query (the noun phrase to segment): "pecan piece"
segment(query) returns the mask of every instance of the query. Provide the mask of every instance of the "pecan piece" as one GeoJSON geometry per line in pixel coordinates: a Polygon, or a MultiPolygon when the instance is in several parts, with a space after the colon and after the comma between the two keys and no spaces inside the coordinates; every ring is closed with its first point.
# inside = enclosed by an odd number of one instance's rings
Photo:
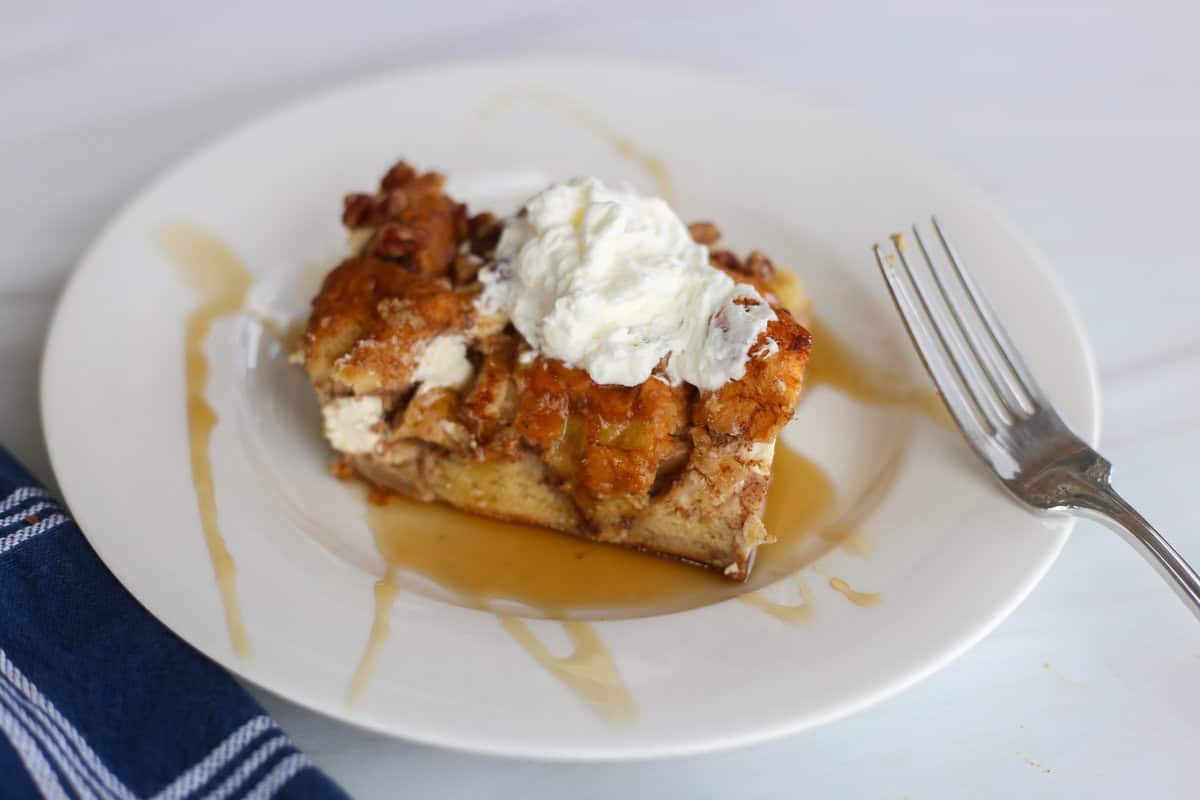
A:
{"type": "Polygon", "coordinates": [[[694,241],[699,244],[704,245],[711,245],[717,242],[721,238],[721,233],[717,226],[711,222],[707,221],[697,221],[688,225],[688,231],[694,241]]]}
{"type": "Polygon", "coordinates": [[[407,193],[402,190],[392,190],[385,193],[377,203],[385,218],[398,218],[401,214],[409,205],[409,198],[407,193]]]}
{"type": "Polygon", "coordinates": [[[374,199],[372,195],[360,193],[353,193],[345,195],[344,202],[344,208],[342,216],[342,222],[348,228],[352,229],[367,226],[367,219],[374,208],[374,199]]]}
{"type": "Polygon", "coordinates": [[[760,251],[754,249],[748,256],[743,266],[743,271],[754,277],[764,280],[769,280],[773,277],[775,270],[774,266],[770,259],[760,251]]]}
{"type": "Polygon", "coordinates": [[[429,235],[425,230],[400,223],[389,223],[381,228],[376,235],[373,249],[376,254],[384,258],[405,258],[421,250],[428,245],[429,235]]]}
{"type": "Polygon", "coordinates": [[[455,205],[453,216],[453,222],[454,236],[455,240],[460,242],[468,237],[470,228],[469,217],[467,206],[463,203],[459,203],[455,205]]]}
{"type": "Polygon", "coordinates": [[[405,161],[401,160],[395,164],[381,180],[381,189],[385,192],[400,188],[409,183],[415,178],[417,174],[414,168],[409,165],[405,161]]]}
{"type": "Polygon", "coordinates": [[[710,263],[726,271],[741,272],[745,271],[741,263],[735,254],[727,250],[715,250],[710,252],[710,263]]]}
{"type": "Polygon", "coordinates": [[[468,222],[468,234],[471,253],[484,257],[489,257],[494,251],[503,229],[503,222],[490,212],[483,212],[470,218],[468,222]]]}

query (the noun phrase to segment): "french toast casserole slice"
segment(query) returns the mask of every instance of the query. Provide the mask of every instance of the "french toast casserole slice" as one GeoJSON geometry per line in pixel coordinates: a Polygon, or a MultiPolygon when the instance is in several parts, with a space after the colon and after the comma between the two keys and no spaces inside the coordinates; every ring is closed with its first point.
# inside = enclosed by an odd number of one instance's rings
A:
{"type": "MultiPolygon", "coordinates": [[[[383,178],[378,192],[347,196],[342,220],[351,232],[352,254],[325,277],[297,352],[323,406],[326,434],[343,463],[376,485],[424,502],[440,502],[474,514],[525,523],[708,566],[737,581],[748,577],[756,547],[771,540],[762,518],[776,439],[796,408],[812,337],[788,309],[804,314],[798,283],[757,251],[743,259],[726,250],[709,248],[711,266],[756,289],[776,313],[747,356],[744,376],[707,391],[655,374],[637,386],[598,384],[585,371],[536,352],[503,314],[481,310],[479,270],[492,262],[504,223],[487,212],[474,215],[444,192],[442,176],[399,163],[383,178]]],[[[715,246],[720,234],[710,223],[689,226],[696,243],[715,246]]]]}

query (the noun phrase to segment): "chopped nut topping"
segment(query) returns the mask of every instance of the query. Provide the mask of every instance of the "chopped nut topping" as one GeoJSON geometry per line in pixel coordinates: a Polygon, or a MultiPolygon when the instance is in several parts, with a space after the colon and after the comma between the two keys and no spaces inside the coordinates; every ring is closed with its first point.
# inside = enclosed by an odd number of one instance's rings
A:
{"type": "Polygon", "coordinates": [[[499,240],[503,227],[503,222],[490,212],[483,212],[470,218],[468,226],[468,232],[470,244],[470,252],[478,256],[490,256],[494,251],[499,240]]]}
{"type": "Polygon", "coordinates": [[[342,217],[343,224],[348,228],[353,229],[364,226],[374,204],[374,199],[372,195],[357,193],[345,195],[344,202],[344,209],[342,217]]]}
{"type": "Polygon", "coordinates": [[[428,232],[419,228],[399,223],[389,223],[380,228],[376,236],[374,247],[376,254],[384,258],[400,258],[410,256],[427,246],[430,238],[428,232]]]}
{"type": "Polygon", "coordinates": [[[699,244],[706,245],[711,245],[717,242],[721,237],[721,233],[717,226],[711,222],[707,221],[697,221],[688,225],[689,232],[693,240],[699,244]]]}

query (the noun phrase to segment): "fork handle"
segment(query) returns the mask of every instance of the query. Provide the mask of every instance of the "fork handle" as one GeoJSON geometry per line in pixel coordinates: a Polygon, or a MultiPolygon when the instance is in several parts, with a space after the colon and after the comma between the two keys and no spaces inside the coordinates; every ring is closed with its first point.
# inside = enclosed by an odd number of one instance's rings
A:
{"type": "Polygon", "coordinates": [[[1196,616],[1200,619],[1200,576],[1157,530],[1135,509],[1114,490],[1106,479],[1086,481],[1072,499],[1076,507],[1090,516],[1111,526],[1150,562],[1196,616]]]}

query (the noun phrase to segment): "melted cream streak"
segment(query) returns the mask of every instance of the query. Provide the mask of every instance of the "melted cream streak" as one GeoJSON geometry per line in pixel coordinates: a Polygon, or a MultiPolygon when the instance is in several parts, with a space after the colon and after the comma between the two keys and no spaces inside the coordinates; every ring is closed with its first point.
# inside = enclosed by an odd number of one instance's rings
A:
{"type": "Polygon", "coordinates": [[[203,532],[224,610],[227,628],[233,650],[241,659],[249,656],[250,644],[237,596],[236,565],[218,525],[210,449],[212,433],[219,417],[204,396],[209,367],[204,347],[215,321],[239,312],[250,283],[250,276],[232,252],[219,240],[190,225],[170,224],[158,230],[157,243],[173,263],[179,275],[199,296],[200,304],[187,318],[185,348],[188,437],[193,484],[203,532]]]}

